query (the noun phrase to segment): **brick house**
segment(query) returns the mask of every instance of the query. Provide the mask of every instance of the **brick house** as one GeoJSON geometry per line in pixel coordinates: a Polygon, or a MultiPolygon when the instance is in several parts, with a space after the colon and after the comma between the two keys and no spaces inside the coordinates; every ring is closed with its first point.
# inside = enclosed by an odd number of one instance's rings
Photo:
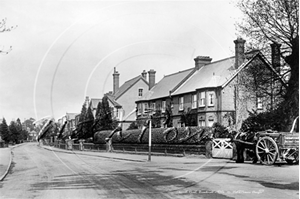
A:
{"type": "Polygon", "coordinates": [[[147,73],[145,70],[139,75],[125,82],[119,87],[120,77],[120,73],[114,67],[113,80],[113,91],[106,94],[108,98],[110,105],[113,109],[114,114],[117,120],[128,121],[122,124],[123,129],[127,129],[130,123],[136,120],[136,106],[135,101],[141,99],[144,95],[146,93],[154,86],[155,82],[155,71],[153,70],[148,71],[148,75],[149,80],[147,82],[147,73]]]}
{"type": "Polygon", "coordinates": [[[137,116],[138,120],[143,120],[146,116],[145,109],[150,108],[156,110],[161,110],[162,113],[161,118],[162,122],[165,118],[164,112],[167,104],[172,108],[172,120],[173,126],[178,127],[184,125],[181,117],[183,113],[189,112],[195,120],[194,125],[201,126],[211,126],[215,121],[225,126],[234,125],[238,128],[240,128],[242,121],[248,117],[248,111],[263,111],[272,108],[275,103],[274,96],[269,93],[276,92],[278,81],[282,81],[279,77],[278,73],[259,51],[255,51],[244,53],[244,46],[245,40],[239,38],[234,41],[235,45],[235,56],[212,62],[212,58],[205,56],[199,56],[195,58],[195,67],[190,69],[166,76],[160,81],[141,99],[136,101],[138,109],[137,116]],[[253,81],[268,76],[267,88],[261,89],[255,89],[248,85],[252,85],[253,81]],[[261,75],[256,71],[264,71],[261,75]],[[267,95],[265,91],[269,91],[267,95]]]}

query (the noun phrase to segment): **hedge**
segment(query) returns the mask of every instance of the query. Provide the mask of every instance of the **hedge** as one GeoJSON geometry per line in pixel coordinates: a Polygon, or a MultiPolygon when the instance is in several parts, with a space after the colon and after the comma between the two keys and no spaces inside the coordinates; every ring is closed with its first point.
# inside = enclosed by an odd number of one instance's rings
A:
{"type": "MultiPolygon", "coordinates": [[[[205,142],[208,138],[212,136],[212,128],[194,127],[185,127],[177,128],[171,127],[173,128],[152,128],[152,143],[155,144],[198,144],[202,142],[205,142]]],[[[135,129],[131,130],[121,131],[117,132],[112,136],[112,143],[132,143],[136,144],[139,143],[144,144],[148,143],[149,135],[149,129],[135,129]]],[[[101,131],[94,134],[94,144],[104,144],[106,139],[111,135],[112,131],[101,131]]]]}

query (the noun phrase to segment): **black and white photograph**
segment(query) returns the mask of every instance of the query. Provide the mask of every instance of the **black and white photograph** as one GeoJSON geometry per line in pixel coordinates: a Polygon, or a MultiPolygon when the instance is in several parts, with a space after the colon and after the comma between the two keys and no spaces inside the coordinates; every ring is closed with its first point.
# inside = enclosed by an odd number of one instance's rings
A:
{"type": "Polygon", "coordinates": [[[182,199],[197,198],[210,199],[287,199],[299,198],[299,0],[111,0],[0,0],[0,199],[102,199],[175,198],[182,199]]]}

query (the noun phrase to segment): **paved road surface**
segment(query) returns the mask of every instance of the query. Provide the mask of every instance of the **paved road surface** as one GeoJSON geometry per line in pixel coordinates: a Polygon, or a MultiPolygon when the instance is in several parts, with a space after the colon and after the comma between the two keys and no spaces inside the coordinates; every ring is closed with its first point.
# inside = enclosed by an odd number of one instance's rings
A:
{"type": "Polygon", "coordinates": [[[106,153],[99,157],[97,152],[84,154],[75,153],[65,153],[58,151],[53,151],[38,147],[36,143],[30,143],[13,149],[13,167],[3,182],[0,182],[0,198],[76,198],[171,198],[284,198],[299,198],[299,166],[290,166],[286,165],[276,166],[267,166],[247,164],[236,164],[231,161],[219,159],[208,159],[196,157],[186,157],[182,158],[153,156],[151,162],[147,162],[147,156],[123,154],[113,155],[121,157],[118,159],[104,158],[110,155],[106,153]]]}

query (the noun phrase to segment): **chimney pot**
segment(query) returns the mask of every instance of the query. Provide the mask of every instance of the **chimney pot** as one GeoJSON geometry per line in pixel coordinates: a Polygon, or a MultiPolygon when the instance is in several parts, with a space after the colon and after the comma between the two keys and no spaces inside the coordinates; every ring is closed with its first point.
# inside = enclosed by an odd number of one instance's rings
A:
{"type": "Polygon", "coordinates": [[[147,82],[147,72],[144,70],[143,69],[142,76],[147,82]]]}

